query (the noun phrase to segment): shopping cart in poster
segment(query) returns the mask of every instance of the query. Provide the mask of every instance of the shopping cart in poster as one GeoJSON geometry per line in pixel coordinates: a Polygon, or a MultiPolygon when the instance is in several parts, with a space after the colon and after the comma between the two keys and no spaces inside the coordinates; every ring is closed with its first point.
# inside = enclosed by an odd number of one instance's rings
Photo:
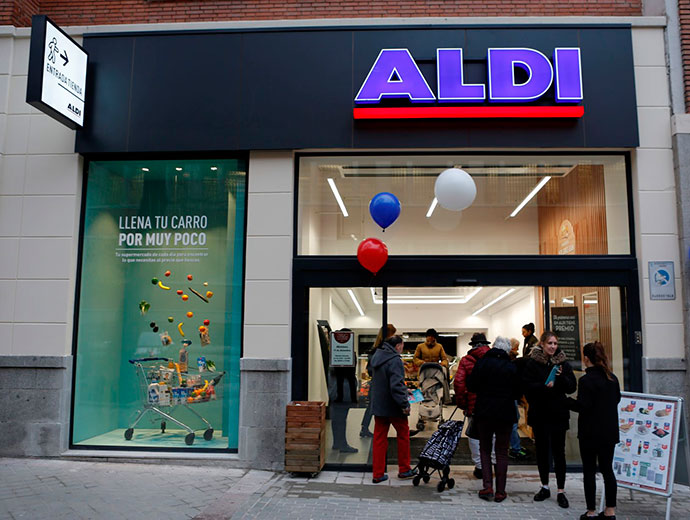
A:
{"type": "Polygon", "coordinates": [[[165,433],[168,421],[177,425],[187,431],[184,442],[188,445],[193,445],[195,437],[194,429],[173,416],[177,410],[183,408],[188,410],[202,421],[206,427],[203,436],[206,441],[210,441],[213,437],[214,430],[211,424],[192,407],[215,399],[220,388],[216,387],[226,372],[203,370],[198,373],[191,373],[181,370],[179,364],[170,359],[154,357],[153,358],[133,359],[128,361],[134,366],[136,371],[142,406],[136,418],[125,432],[124,436],[126,440],[131,440],[136,426],[148,412],[159,415],[161,419],[161,433],[165,433]]]}

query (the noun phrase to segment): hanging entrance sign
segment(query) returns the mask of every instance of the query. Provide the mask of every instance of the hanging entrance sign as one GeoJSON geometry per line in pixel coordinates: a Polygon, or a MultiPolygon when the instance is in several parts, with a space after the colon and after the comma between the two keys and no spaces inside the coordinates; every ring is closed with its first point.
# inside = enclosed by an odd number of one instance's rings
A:
{"type": "Polygon", "coordinates": [[[335,331],[330,334],[331,351],[330,364],[331,367],[355,367],[354,339],[354,332],[350,331],[335,331]]]}
{"type": "Polygon", "coordinates": [[[83,126],[84,116],[85,93],[88,53],[45,15],[32,16],[32,25],[26,102],[72,129],[83,126]]]}

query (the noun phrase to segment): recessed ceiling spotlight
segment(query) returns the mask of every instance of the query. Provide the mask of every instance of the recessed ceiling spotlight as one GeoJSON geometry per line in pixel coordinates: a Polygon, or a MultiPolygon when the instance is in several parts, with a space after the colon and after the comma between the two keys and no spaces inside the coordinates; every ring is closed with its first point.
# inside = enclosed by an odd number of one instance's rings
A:
{"type": "Polygon", "coordinates": [[[144,172],[148,172],[150,171],[149,168],[145,167],[143,167],[140,169],[144,172]]]}
{"type": "Polygon", "coordinates": [[[175,170],[178,171],[182,171],[182,167],[176,167],[175,170]]]}
{"type": "Polygon", "coordinates": [[[213,165],[210,169],[213,171],[219,170],[218,169],[218,167],[214,166],[213,165]]]}

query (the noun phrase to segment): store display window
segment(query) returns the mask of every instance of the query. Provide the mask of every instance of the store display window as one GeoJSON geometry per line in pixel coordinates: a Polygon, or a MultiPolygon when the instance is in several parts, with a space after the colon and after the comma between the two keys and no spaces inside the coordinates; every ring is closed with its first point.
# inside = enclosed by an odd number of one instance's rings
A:
{"type": "MultiPolygon", "coordinates": [[[[354,255],[359,244],[366,238],[377,238],[386,243],[389,255],[630,255],[628,186],[625,157],[621,155],[551,155],[547,154],[435,155],[372,155],[302,156],[299,162],[298,255],[354,255]],[[463,211],[448,210],[454,201],[437,201],[437,188],[447,198],[454,195],[453,186],[438,187],[439,174],[449,169],[460,169],[468,174],[477,194],[463,211]],[[384,231],[370,216],[370,202],[378,193],[393,193],[400,202],[400,216],[384,231]]],[[[463,198],[468,190],[457,189],[457,197],[463,198]]]]}
{"type": "Polygon", "coordinates": [[[115,447],[125,449],[238,449],[239,389],[239,362],[241,354],[242,297],[247,163],[245,159],[217,160],[169,160],[91,161],[86,174],[76,334],[72,445],[78,447],[115,447]]]}

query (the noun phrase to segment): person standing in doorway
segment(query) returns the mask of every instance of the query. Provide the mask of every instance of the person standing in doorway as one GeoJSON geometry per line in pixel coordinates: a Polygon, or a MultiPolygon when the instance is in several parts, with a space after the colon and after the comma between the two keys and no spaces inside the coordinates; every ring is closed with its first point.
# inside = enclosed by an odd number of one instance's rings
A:
{"type": "Polygon", "coordinates": [[[618,404],[621,398],[619,381],[611,371],[603,345],[598,342],[586,344],[583,349],[584,363],[586,367],[585,374],[579,380],[577,399],[568,398],[569,409],[579,412],[578,423],[578,436],[583,469],[583,481],[587,512],[580,516],[581,520],[594,517],[598,518],[615,519],[617,484],[612,466],[615,446],[619,441],[618,404]],[[604,479],[606,509],[597,516],[596,509],[596,476],[597,462],[604,479]]]}
{"type": "Polygon", "coordinates": [[[517,369],[510,359],[509,354],[511,347],[508,339],[500,336],[495,339],[493,346],[476,364],[467,380],[467,387],[477,395],[473,418],[478,422],[483,479],[483,488],[479,493],[479,498],[501,502],[507,497],[506,490],[508,459],[508,447],[512,426],[517,420],[515,401],[520,391],[517,369]],[[493,448],[495,450],[496,484],[494,492],[491,457],[493,448]],[[493,446],[495,436],[495,449],[493,446]]]}
{"type": "MultiPolygon", "coordinates": [[[[522,446],[518,430],[520,414],[519,411],[518,402],[522,397],[521,392],[515,402],[516,415],[517,417],[516,422],[513,424],[510,439],[510,443],[509,458],[516,460],[522,460],[526,459],[528,455],[526,450],[522,446]]],[[[519,380],[520,380],[525,358],[519,356],[520,341],[515,338],[510,338],[510,344],[511,348],[509,355],[516,368],[519,380]]]]}
{"type": "MultiPolygon", "coordinates": [[[[488,341],[483,333],[478,332],[473,334],[469,344],[472,348],[466,355],[461,358],[454,380],[454,386],[456,402],[457,406],[463,410],[466,418],[468,418],[471,422],[476,401],[476,393],[470,392],[467,386],[467,380],[477,362],[490,350],[488,341]]],[[[471,457],[475,466],[473,474],[478,479],[483,478],[482,469],[482,464],[480,453],[479,439],[468,438],[471,457]]]]}
{"type": "Polygon", "coordinates": [[[523,346],[523,357],[528,358],[533,347],[537,345],[539,341],[535,335],[535,325],[532,323],[528,323],[522,326],[522,335],[524,339],[523,346]]]}
{"type": "Polygon", "coordinates": [[[426,331],[426,341],[417,345],[413,359],[416,366],[418,367],[427,362],[433,362],[440,363],[443,367],[448,367],[448,360],[442,345],[438,341],[438,334],[436,330],[432,328],[426,331]]]}
{"type": "MultiPolygon", "coordinates": [[[[370,377],[372,373],[370,363],[373,355],[377,348],[379,348],[385,340],[395,335],[397,330],[395,326],[389,323],[385,328],[381,327],[371,349],[368,353],[368,361],[366,367],[367,372],[370,377]]],[[[369,429],[372,416],[372,406],[371,385],[367,406],[364,412],[359,436],[362,438],[369,438],[373,437],[373,433],[369,429]]]]}
{"type": "Polygon", "coordinates": [[[375,419],[375,424],[373,444],[373,483],[379,483],[388,479],[386,472],[386,456],[388,445],[388,433],[392,423],[397,433],[397,446],[399,471],[398,478],[405,479],[414,477],[418,472],[410,468],[410,446],[408,417],[410,413],[410,406],[408,398],[408,391],[404,381],[404,369],[401,357],[404,345],[402,338],[397,335],[387,339],[376,351],[371,358],[372,378],[371,394],[372,402],[372,409],[375,419]]]}
{"type": "Polygon", "coordinates": [[[557,502],[560,507],[568,509],[569,503],[564,491],[566,466],[565,455],[565,443],[566,433],[569,428],[569,409],[566,395],[575,392],[577,383],[572,369],[566,358],[566,354],[559,349],[557,336],[552,331],[545,331],[541,336],[539,344],[532,349],[522,375],[523,388],[529,405],[528,414],[528,423],[533,429],[538,469],[542,486],[534,497],[534,501],[543,501],[551,496],[549,485],[550,454],[553,459],[558,491],[557,502]]]}

